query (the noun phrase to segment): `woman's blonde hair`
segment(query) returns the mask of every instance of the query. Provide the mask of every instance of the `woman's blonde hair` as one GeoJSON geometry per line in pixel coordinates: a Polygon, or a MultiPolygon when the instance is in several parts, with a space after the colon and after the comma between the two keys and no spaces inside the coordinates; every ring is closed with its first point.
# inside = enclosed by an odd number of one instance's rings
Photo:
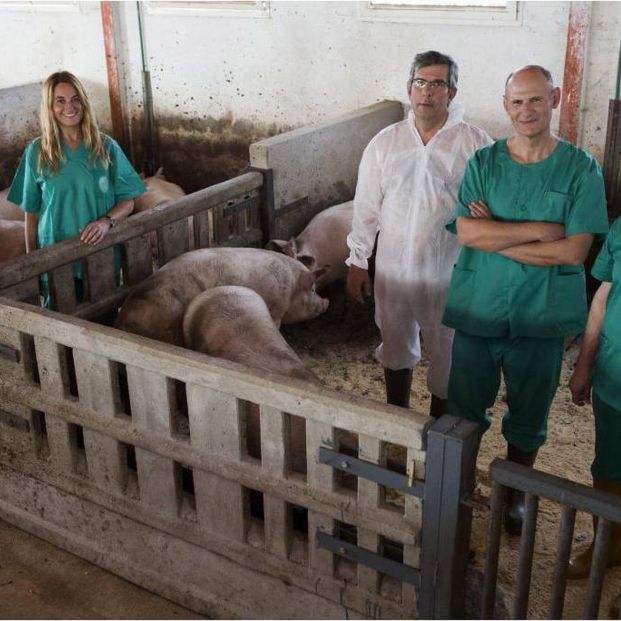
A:
{"type": "Polygon", "coordinates": [[[38,165],[40,173],[46,166],[53,172],[57,172],[64,160],[64,156],[61,145],[61,132],[53,114],[54,90],[58,84],[63,83],[71,85],[76,91],[83,107],[83,116],[80,128],[85,147],[90,154],[92,163],[99,159],[104,167],[108,167],[110,160],[109,155],[104,146],[102,135],[98,128],[93,110],[85,90],[78,78],[68,71],[60,71],[52,74],[43,82],[40,115],[40,121],[42,134],[38,165]]]}

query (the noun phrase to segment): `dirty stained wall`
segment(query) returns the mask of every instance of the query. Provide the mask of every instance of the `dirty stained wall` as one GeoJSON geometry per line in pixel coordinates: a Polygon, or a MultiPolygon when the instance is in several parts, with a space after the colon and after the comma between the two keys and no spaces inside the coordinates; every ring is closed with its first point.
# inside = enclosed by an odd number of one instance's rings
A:
{"type": "MultiPolygon", "coordinates": [[[[518,19],[509,23],[460,23],[446,11],[427,21],[380,21],[360,2],[293,2],[271,1],[250,10],[221,11],[206,3],[193,3],[193,10],[150,2],[142,3],[145,51],[154,98],[156,166],[163,165],[169,177],[190,191],[230,177],[247,165],[247,147],[252,141],[296,127],[314,123],[388,98],[407,102],[405,87],[409,65],[415,52],[432,48],[454,55],[460,66],[459,98],[465,103],[468,120],[484,127],[497,138],[510,131],[500,102],[507,72],[524,63],[546,64],[558,82],[562,82],[569,2],[520,2],[518,19]]],[[[0,72],[0,119],[10,118],[0,125],[0,185],[7,185],[16,155],[36,132],[30,120],[35,110],[17,109],[2,96],[14,87],[37,83],[54,70],[65,67],[84,78],[93,96],[102,127],[110,129],[102,29],[98,2],[24,3],[0,3],[0,18],[3,24],[2,57],[15,59],[0,72]]],[[[608,100],[614,93],[621,26],[621,3],[599,2],[591,4],[592,22],[588,38],[579,141],[599,159],[603,157],[608,100]]],[[[142,99],[142,63],[136,2],[114,3],[117,23],[117,43],[134,164],[141,169],[146,159],[142,99]]]]}

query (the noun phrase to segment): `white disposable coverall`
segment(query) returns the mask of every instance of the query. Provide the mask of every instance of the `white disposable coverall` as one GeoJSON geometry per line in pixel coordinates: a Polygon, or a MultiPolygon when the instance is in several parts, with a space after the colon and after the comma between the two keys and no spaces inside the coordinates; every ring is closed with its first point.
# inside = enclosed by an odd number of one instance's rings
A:
{"type": "Polygon", "coordinates": [[[360,165],[355,196],[352,231],[347,239],[351,254],[345,263],[368,269],[367,259],[372,253],[376,234],[379,230],[374,287],[376,308],[375,319],[383,340],[376,351],[376,357],[383,366],[392,369],[413,368],[421,358],[419,333],[421,329],[431,362],[427,380],[429,391],[440,398],[446,398],[451,356],[453,330],[442,325],[441,321],[451,274],[459,249],[457,238],[446,230],[445,226],[453,217],[459,188],[467,161],[476,150],[493,142],[486,132],[463,121],[463,105],[452,101],[446,123],[425,146],[414,124],[414,114],[411,110],[407,119],[384,129],[373,138],[364,151],[360,165]]]}

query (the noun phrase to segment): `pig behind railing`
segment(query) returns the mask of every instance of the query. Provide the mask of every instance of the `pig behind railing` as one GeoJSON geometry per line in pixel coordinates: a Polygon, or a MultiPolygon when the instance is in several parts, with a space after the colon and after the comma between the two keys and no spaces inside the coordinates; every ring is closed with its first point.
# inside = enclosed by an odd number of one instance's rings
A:
{"type": "Polygon", "coordinates": [[[321,289],[333,282],[340,279],[345,279],[347,272],[345,261],[349,255],[349,249],[347,245],[347,237],[352,228],[353,202],[349,201],[326,209],[315,216],[298,236],[287,241],[283,240],[272,240],[266,245],[266,249],[280,252],[298,260],[311,269],[326,269],[325,273],[317,280],[317,288],[321,289]]]}

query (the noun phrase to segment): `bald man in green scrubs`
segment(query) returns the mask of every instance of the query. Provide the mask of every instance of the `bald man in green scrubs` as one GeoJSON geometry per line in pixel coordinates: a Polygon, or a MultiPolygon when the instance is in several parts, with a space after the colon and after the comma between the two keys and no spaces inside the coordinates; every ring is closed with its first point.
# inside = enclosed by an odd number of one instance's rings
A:
{"type": "MultiPolygon", "coordinates": [[[[448,414],[478,422],[483,432],[491,425],[486,410],[494,404],[503,372],[507,391],[508,411],[503,418],[502,431],[508,443],[507,459],[532,467],[540,446],[545,442],[548,412],[560,379],[564,337],[584,332],[587,310],[583,264],[595,235],[604,234],[608,228],[603,180],[598,162],[587,153],[550,134],[551,115],[560,102],[560,90],[553,85],[551,74],[541,66],[527,66],[513,72],[507,80],[503,104],[515,130],[512,136],[479,150],[469,161],[460,190],[455,220],[447,227],[457,232],[462,248],[452,276],[443,323],[455,329],[448,397],[448,414]]],[[[504,521],[508,533],[520,535],[524,509],[524,495],[511,489],[504,521]]]]}

